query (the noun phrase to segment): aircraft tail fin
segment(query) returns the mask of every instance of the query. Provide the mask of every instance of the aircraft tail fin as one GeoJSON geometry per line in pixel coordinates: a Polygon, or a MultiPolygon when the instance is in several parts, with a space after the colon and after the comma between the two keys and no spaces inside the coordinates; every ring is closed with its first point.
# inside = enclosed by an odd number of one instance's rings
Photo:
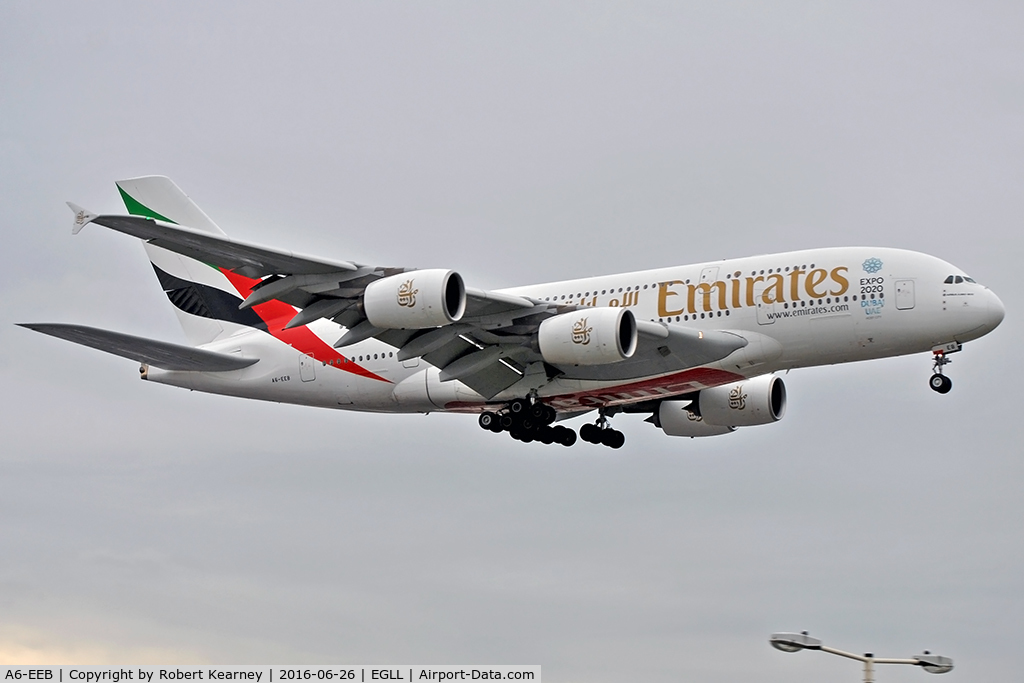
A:
{"type": "Polygon", "coordinates": [[[226,234],[167,176],[144,176],[115,182],[129,214],[148,217],[221,235],[226,234]]]}
{"type": "MultiPolygon", "coordinates": [[[[180,323],[190,343],[200,346],[237,331],[237,327],[223,325],[222,321],[237,317],[238,292],[223,273],[214,266],[167,250],[146,242],[145,249],[164,291],[175,308],[180,323]]],[[[164,176],[144,176],[115,182],[129,214],[143,216],[221,235],[225,234],[171,179],[164,176]]]]}

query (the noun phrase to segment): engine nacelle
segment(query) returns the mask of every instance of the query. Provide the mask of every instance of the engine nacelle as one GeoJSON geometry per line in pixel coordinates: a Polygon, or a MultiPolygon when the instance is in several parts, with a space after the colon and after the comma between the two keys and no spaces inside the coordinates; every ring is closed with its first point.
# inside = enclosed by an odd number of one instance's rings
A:
{"type": "Polygon", "coordinates": [[[398,274],[375,281],[366,286],[363,299],[364,311],[370,323],[376,327],[386,329],[423,329],[437,327],[457,321],[462,317],[466,306],[466,290],[461,276],[455,271],[439,269],[427,269],[398,274]]]}
{"type": "Polygon", "coordinates": [[[784,415],[786,403],[786,391],[783,381],[775,375],[765,375],[752,379],[703,390],[699,394],[698,399],[699,411],[704,421],[710,424],[732,427],[768,424],[780,420],[784,415]]]}
{"type": "Polygon", "coordinates": [[[667,400],[660,403],[657,418],[657,423],[667,436],[697,437],[712,436],[731,433],[736,427],[712,425],[686,408],[692,403],[688,401],[673,401],[667,400]]]}
{"type": "Polygon", "coordinates": [[[545,361],[552,364],[583,365],[599,365],[617,362],[633,356],[637,345],[637,324],[632,312],[626,308],[612,307],[580,309],[574,312],[561,314],[545,320],[539,325],[538,336],[539,350],[545,361]]]}

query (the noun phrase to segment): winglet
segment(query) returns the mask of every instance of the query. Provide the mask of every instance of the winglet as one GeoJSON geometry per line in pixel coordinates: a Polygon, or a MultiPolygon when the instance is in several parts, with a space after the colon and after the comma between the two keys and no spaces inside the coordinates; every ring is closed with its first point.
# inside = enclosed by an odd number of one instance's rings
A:
{"type": "Polygon", "coordinates": [[[90,212],[82,207],[70,202],[66,202],[67,204],[75,214],[75,218],[72,228],[72,234],[75,235],[87,224],[99,216],[90,212]]]}

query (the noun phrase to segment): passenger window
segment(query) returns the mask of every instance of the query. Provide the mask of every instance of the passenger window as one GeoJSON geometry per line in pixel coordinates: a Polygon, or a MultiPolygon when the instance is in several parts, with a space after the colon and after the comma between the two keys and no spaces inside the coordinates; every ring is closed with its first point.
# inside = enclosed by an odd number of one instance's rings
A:
{"type": "Polygon", "coordinates": [[[954,280],[954,276],[950,275],[944,281],[945,284],[953,284],[954,280]]]}

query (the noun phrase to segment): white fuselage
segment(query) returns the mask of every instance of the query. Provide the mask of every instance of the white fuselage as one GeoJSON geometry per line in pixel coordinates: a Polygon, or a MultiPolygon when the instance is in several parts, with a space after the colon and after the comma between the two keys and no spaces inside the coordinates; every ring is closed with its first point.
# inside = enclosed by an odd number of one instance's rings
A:
{"type": "Polygon", "coordinates": [[[324,318],[307,326],[318,339],[317,351],[306,354],[266,332],[240,326],[236,333],[204,347],[261,361],[240,371],[212,373],[166,371],[149,368],[146,379],[201,391],[266,400],[343,409],[384,412],[477,411],[524,395],[533,387],[538,397],[561,411],[574,411],[678,395],[778,370],[839,363],[929,351],[939,345],[973,340],[993,330],[1003,318],[1003,303],[985,286],[963,279],[964,272],[944,261],[922,253],[886,248],[849,247],[808,250],[511,288],[503,292],[570,306],[628,306],[637,319],[697,329],[738,331],[749,344],[714,364],[667,374],[633,376],[609,369],[605,375],[569,376],[530,383],[527,378],[488,401],[459,381],[439,382],[439,371],[420,359],[398,361],[394,348],[374,338],[346,348],[343,362],[331,347],[345,329],[324,318]]]}

